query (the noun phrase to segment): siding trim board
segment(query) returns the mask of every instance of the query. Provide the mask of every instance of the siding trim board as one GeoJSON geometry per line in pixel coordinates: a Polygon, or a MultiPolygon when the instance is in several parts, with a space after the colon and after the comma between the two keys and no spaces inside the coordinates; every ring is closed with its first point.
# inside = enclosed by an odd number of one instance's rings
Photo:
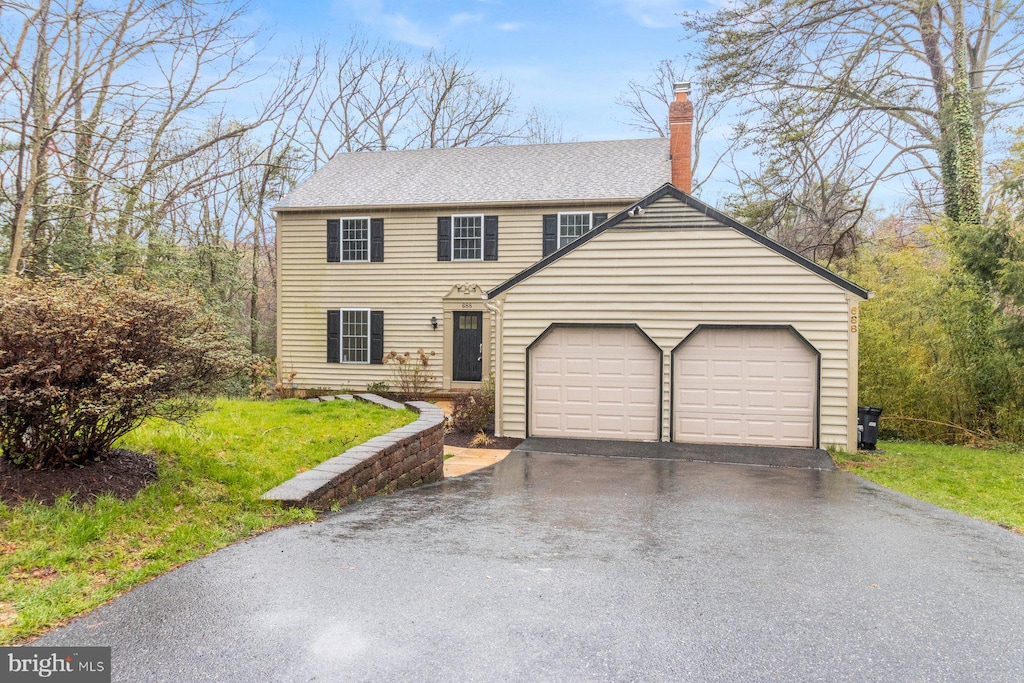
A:
{"type": "Polygon", "coordinates": [[[792,325],[768,324],[761,325],[757,324],[742,325],[730,324],[710,324],[700,323],[683,338],[670,352],[670,362],[669,375],[670,381],[669,400],[669,442],[675,442],[675,390],[676,386],[675,357],[677,352],[689,341],[703,330],[719,329],[786,330],[793,335],[815,355],[816,363],[814,434],[813,448],[820,448],[821,414],[821,352],[792,325]]]}
{"type": "Polygon", "coordinates": [[[605,328],[632,329],[639,333],[643,339],[655,349],[659,355],[658,396],[659,396],[658,409],[659,416],[658,423],[658,442],[663,438],[663,422],[664,400],[663,392],[664,372],[664,350],[636,323],[608,323],[566,322],[553,322],[526,347],[525,352],[526,361],[525,368],[525,435],[530,436],[531,390],[531,351],[550,334],[557,329],[574,328],[605,328]]]}
{"type": "MultiPolygon", "coordinates": [[[[724,226],[735,230],[823,278],[863,299],[871,297],[868,291],[759,233],[674,187],[671,183],[667,183],[630,207],[619,212],[599,226],[591,230],[572,242],[556,250],[488,292],[488,298],[493,298],[513,287],[562,257],[631,217],[628,212],[635,207],[647,208],[658,200],[668,196],[674,198],[724,226]]],[[[680,226],[667,225],[661,227],[680,230],[680,226]]],[[[643,225],[644,229],[654,226],[643,225]]]]}

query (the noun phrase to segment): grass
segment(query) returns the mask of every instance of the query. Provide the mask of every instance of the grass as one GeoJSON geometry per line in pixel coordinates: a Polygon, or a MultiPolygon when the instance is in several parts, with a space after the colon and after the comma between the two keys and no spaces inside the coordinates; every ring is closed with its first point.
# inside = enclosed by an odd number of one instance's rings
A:
{"type": "Polygon", "coordinates": [[[912,442],[879,442],[877,451],[852,454],[840,452],[833,454],[836,464],[843,469],[910,496],[970,516],[994,522],[1002,526],[1024,532],[1024,454],[1003,449],[985,449],[912,442]]]}
{"type": "Polygon", "coordinates": [[[367,404],[337,401],[316,404],[295,400],[266,403],[219,399],[213,409],[186,426],[159,421],[147,422],[117,445],[155,455],[160,478],[131,501],[121,501],[106,495],[89,504],[76,504],[64,499],[51,507],[30,503],[14,509],[0,503],[0,645],[16,643],[91,609],[145,581],[235,541],[286,524],[315,520],[315,512],[261,502],[258,497],[270,488],[358,443],[415,420],[411,411],[394,411],[367,404]]]}

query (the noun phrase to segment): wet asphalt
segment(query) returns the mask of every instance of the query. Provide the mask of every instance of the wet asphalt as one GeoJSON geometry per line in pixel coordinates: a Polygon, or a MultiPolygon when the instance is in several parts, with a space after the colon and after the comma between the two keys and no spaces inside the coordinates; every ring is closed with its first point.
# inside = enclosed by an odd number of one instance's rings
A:
{"type": "Polygon", "coordinates": [[[492,468],[430,486],[364,501],[318,522],[270,532],[186,565],[45,636],[36,645],[112,645],[114,680],[133,681],[951,681],[1024,681],[1024,536],[904,497],[842,472],[690,462],[515,453],[492,468]]]}

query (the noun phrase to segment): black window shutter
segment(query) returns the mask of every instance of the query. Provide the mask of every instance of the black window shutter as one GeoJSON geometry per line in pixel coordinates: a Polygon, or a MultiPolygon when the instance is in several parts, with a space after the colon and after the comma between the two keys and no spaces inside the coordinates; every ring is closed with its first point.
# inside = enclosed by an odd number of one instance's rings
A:
{"type": "Polygon", "coordinates": [[[450,216],[445,216],[437,218],[437,261],[451,261],[451,220],[450,216]]]}
{"type": "Polygon", "coordinates": [[[384,350],[384,311],[370,311],[370,364],[383,364],[384,350]]]}
{"type": "Polygon", "coordinates": [[[543,216],[543,256],[547,256],[557,250],[558,246],[558,218],[557,214],[543,216]]]}
{"type": "Polygon", "coordinates": [[[485,261],[498,261],[498,216],[484,216],[484,252],[483,257],[485,261]]]}
{"type": "Polygon", "coordinates": [[[370,262],[384,262],[384,222],[382,218],[370,218],[370,262]]]}
{"type": "Polygon", "coordinates": [[[341,314],[340,310],[327,310],[327,362],[332,363],[339,363],[341,352],[340,334],[341,322],[341,314]]]}
{"type": "Polygon", "coordinates": [[[336,219],[329,219],[327,222],[327,262],[341,262],[341,239],[340,220],[336,219]]]}
{"type": "Polygon", "coordinates": [[[592,213],[592,229],[598,226],[607,220],[608,214],[606,213],[592,213]]]}

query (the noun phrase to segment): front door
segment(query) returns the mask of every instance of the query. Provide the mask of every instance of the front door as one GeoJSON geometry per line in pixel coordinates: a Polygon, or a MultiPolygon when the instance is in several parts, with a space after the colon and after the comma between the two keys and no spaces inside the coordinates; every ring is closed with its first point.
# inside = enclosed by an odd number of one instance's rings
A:
{"type": "Polygon", "coordinates": [[[454,329],[453,340],[453,381],[482,381],[482,312],[453,312],[454,329]]]}

